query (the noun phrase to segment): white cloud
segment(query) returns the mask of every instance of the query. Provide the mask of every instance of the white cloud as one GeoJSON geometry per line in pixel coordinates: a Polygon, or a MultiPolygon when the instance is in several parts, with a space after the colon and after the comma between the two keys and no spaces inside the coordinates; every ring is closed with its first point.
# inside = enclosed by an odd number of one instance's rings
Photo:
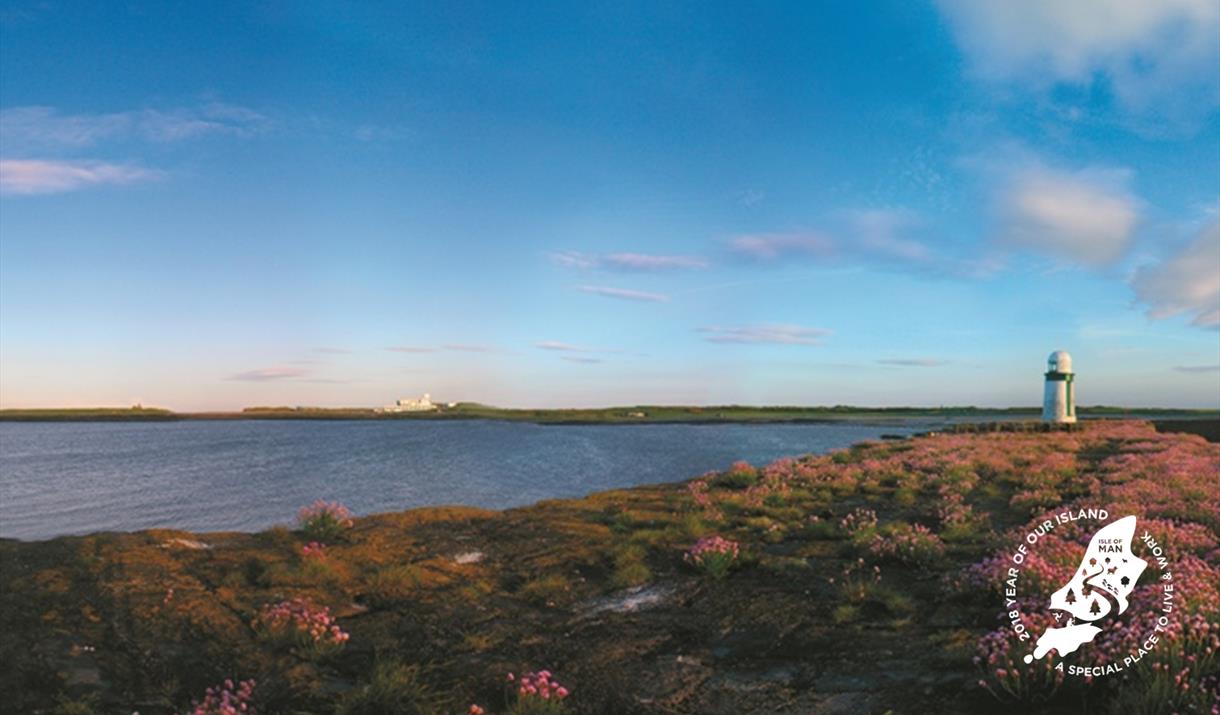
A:
{"type": "Polygon", "coordinates": [[[884,207],[835,211],[827,218],[832,232],[767,233],[747,234],[732,238],[728,243],[730,253],[745,262],[777,265],[792,262],[835,262],[854,263],[932,275],[978,278],[993,274],[998,267],[991,257],[963,257],[962,252],[946,242],[935,244],[920,239],[928,233],[928,223],[920,214],[901,208],[884,207]]]}
{"type": "Polygon", "coordinates": [[[1215,71],[1220,59],[1220,3],[1207,0],[937,0],[975,72],[985,80],[1016,83],[1042,90],[1061,84],[1089,87],[1098,79],[1107,85],[1124,108],[1139,113],[1155,113],[1158,117],[1197,122],[1200,114],[1211,112],[1220,102],[1220,73],[1215,71]]]}
{"type": "Polygon", "coordinates": [[[547,254],[551,261],[557,265],[567,268],[586,270],[598,267],[599,262],[596,256],[591,255],[578,252],[566,251],[560,252],[552,252],[547,254]]]}
{"type": "Polygon", "coordinates": [[[1220,372],[1220,365],[1199,365],[1195,366],[1174,366],[1174,371],[1193,374],[1198,373],[1203,373],[1220,372]]]}
{"type": "Polygon", "coordinates": [[[594,352],[593,350],[574,345],[567,343],[556,341],[542,341],[535,344],[537,348],[545,350],[567,352],[594,352]]]}
{"type": "Polygon", "coordinates": [[[605,254],[589,254],[571,251],[548,253],[551,261],[562,267],[585,270],[601,268],[626,272],[654,272],[670,270],[690,270],[705,269],[710,263],[702,257],[686,255],[664,255],[624,252],[605,254]]]}
{"type": "Polygon", "coordinates": [[[602,257],[602,263],[609,267],[622,270],[649,271],[671,270],[676,269],[703,269],[708,267],[707,260],[696,256],[682,255],[660,255],[633,253],[613,253],[602,257]]]}
{"type": "Polygon", "coordinates": [[[2,159],[0,163],[0,193],[15,195],[29,195],[63,193],[93,186],[110,184],[119,185],[156,179],[162,176],[160,172],[136,166],[92,161],[74,161],[27,159],[2,159]]]}
{"type": "Polygon", "coordinates": [[[0,135],[4,137],[5,154],[22,154],[52,150],[90,147],[103,141],[134,139],[161,143],[178,141],[211,134],[247,136],[265,129],[271,122],[266,116],[247,108],[219,103],[212,103],[190,109],[158,110],[150,109],[120,112],[68,115],[46,106],[26,106],[0,110],[0,135]]]}
{"type": "Polygon", "coordinates": [[[948,361],[939,359],[917,358],[897,358],[893,359],[883,359],[877,360],[878,364],[901,367],[933,367],[942,366],[948,363],[948,361]]]}
{"type": "Polygon", "coordinates": [[[772,324],[762,325],[730,327],[714,326],[699,328],[698,331],[707,334],[706,341],[717,343],[760,344],[760,343],[813,346],[821,344],[821,338],[831,335],[831,331],[819,328],[811,328],[793,325],[772,324]]]}
{"type": "Polygon", "coordinates": [[[585,285],[578,288],[583,292],[613,298],[641,302],[667,302],[670,297],[664,294],[611,287],[585,285]]]}
{"type": "Polygon", "coordinates": [[[391,346],[384,348],[386,351],[407,354],[426,354],[446,351],[489,354],[501,352],[497,347],[480,344],[452,343],[454,344],[445,344],[438,347],[429,346],[407,345],[391,346]]]}
{"type": "Polygon", "coordinates": [[[754,261],[767,262],[796,257],[814,258],[830,256],[835,250],[835,242],[828,237],[818,233],[764,233],[738,236],[730,240],[729,245],[731,251],[740,257],[754,261]]]}
{"type": "Polygon", "coordinates": [[[164,111],[151,109],[112,113],[62,114],[52,107],[26,106],[0,110],[0,135],[4,157],[0,162],[0,189],[3,193],[24,195],[60,193],[103,184],[125,184],[161,177],[163,173],[136,165],[80,158],[65,158],[63,154],[84,149],[106,142],[134,141],[168,143],[211,134],[246,136],[260,131],[270,124],[268,118],[247,108],[211,102],[196,108],[164,111]]]}
{"type": "Polygon", "coordinates": [[[586,363],[599,363],[605,360],[600,357],[592,357],[596,355],[622,354],[623,350],[582,346],[560,341],[547,340],[535,343],[535,347],[541,350],[563,353],[561,359],[573,362],[586,363]]]}
{"type": "Polygon", "coordinates": [[[1129,178],[1129,171],[1091,169],[1072,173],[1040,168],[1032,168],[1013,174],[1001,195],[1002,238],[1013,245],[1048,253],[1079,263],[1096,266],[1112,263],[1122,257],[1130,243],[1140,215],[1140,202],[1125,188],[1129,178]]]}
{"type": "Polygon", "coordinates": [[[1158,264],[1141,267],[1132,275],[1131,284],[1139,300],[1149,306],[1148,315],[1156,320],[1183,314],[1191,315],[1192,325],[1220,330],[1220,218],[1204,227],[1189,245],[1179,252],[1158,264]]]}
{"type": "Polygon", "coordinates": [[[930,246],[904,235],[919,223],[917,216],[910,212],[898,209],[866,209],[847,212],[848,220],[856,242],[853,247],[856,252],[875,258],[906,263],[925,264],[932,262],[936,257],[930,246]]]}
{"type": "Polygon", "coordinates": [[[264,368],[247,371],[230,376],[227,380],[240,381],[264,382],[300,378],[309,374],[308,370],[300,367],[282,366],[264,368]]]}

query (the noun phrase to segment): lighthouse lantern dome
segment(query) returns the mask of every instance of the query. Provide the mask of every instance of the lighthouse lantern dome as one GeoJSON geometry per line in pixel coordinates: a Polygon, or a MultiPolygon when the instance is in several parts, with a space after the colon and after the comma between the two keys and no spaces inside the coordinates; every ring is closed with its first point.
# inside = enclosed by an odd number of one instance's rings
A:
{"type": "Polygon", "coordinates": [[[1054,372],[1068,374],[1072,373],[1072,359],[1070,354],[1066,351],[1058,350],[1050,354],[1048,358],[1048,372],[1054,372]]]}

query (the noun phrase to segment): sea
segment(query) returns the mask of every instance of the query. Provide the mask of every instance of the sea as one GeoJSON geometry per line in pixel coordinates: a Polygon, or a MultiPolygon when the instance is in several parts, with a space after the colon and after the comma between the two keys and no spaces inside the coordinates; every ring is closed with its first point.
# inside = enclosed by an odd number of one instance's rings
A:
{"type": "Polygon", "coordinates": [[[886,435],[906,435],[933,427],[918,421],[873,424],[853,422],[756,424],[606,424],[556,425],[480,420],[331,421],[327,420],[227,420],[223,421],[0,423],[0,537],[33,540],[94,532],[170,528],[197,531],[255,531],[293,522],[298,508],[319,499],[342,502],[358,515],[437,505],[465,505],[502,510],[554,498],[578,497],[602,490],[684,480],[743,460],[759,466],[784,456],[822,453],[886,435]]]}

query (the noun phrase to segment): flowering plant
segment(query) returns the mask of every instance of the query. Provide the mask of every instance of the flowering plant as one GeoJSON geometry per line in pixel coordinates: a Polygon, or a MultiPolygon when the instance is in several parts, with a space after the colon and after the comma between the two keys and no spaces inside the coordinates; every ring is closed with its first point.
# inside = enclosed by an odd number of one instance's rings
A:
{"type": "Polygon", "coordinates": [[[515,686],[514,693],[515,699],[508,711],[508,715],[559,715],[568,711],[564,701],[570,694],[570,690],[558,682],[548,670],[526,673],[517,678],[511,671],[507,676],[507,681],[515,686]]]}
{"type": "Polygon", "coordinates": [[[857,508],[840,520],[840,526],[847,535],[853,539],[867,540],[875,533],[878,525],[877,513],[873,510],[865,508],[857,508]]]}
{"type": "Polygon", "coordinates": [[[302,555],[305,559],[318,560],[322,560],[326,558],[326,545],[315,540],[310,542],[302,546],[302,555]]]}
{"type": "Polygon", "coordinates": [[[344,506],[337,502],[326,502],[322,500],[318,500],[311,505],[301,508],[298,513],[298,522],[303,532],[315,542],[332,542],[338,540],[353,524],[351,512],[344,506]]]}
{"type": "Polygon", "coordinates": [[[226,679],[223,684],[207,688],[204,699],[193,703],[193,708],[187,715],[254,715],[255,711],[252,705],[252,695],[255,684],[253,679],[242,681],[236,684],[230,679],[226,679]]]}
{"type": "Polygon", "coordinates": [[[881,560],[891,560],[917,567],[926,568],[935,564],[944,556],[945,548],[940,538],[928,528],[920,524],[899,524],[891,528],[887,535],[875,534],[868,547],[869,552],[873,558],[881,560]]]}
{"type": "Polygon", "coordinates": [[[736,563],[739,556],[739,546],[737,542],[725,539],[717,535],[700,538],[684,555],[684,560],[702,570],[714,578],[719,579],[724,578],[736,563]]]}
{"type": "Polygon", "coordinates": [[[260,630],[270,639],[287,643],[300,649],[305,654],[321,657],[341,650],[351,636],[338,626],[327,607],[317,607],[305,599],[295,598],[273,604],[266,604],[252,625],[260,630]]]}

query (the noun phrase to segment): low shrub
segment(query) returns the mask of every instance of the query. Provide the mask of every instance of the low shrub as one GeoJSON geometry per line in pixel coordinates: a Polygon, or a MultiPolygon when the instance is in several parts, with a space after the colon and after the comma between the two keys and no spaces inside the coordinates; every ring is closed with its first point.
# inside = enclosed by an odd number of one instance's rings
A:
{"type": "Polygon", "coordinates": [[[939,537],[926,527],[919,524],[912,525],[903,523],[886,529],[884,533],[874,535],[868,546],[869,555],[878,560],[890,560],[921,568],[928,568],[938,563],[943,559],[945,551],[944,544],[939,537]]]}
{"type": "Polygon", "coordinates": [[[635,545],[628,545],[617,552],[614,557],[614,571],[611,581],[612,587],[618,589],[642,585],[652,579],[652,573],[645,561],[646,552],[642,547],[635,545]]]}
{"type": "Polygon", "coordinates": [[[383,567],[374,572],[367,582],[364,591],[365,600],[373,607],[384,608],[393,606],[409,598],[418,587],[422,580],[419,568],[415,566],[402,564],[383,567]]]}
{"type": "Polygon", "coordinates": [[[254,715],[253,700],[254,680],[247,680],[235,683],[231,680],[225,680],[223,684],[207,688],[203,700],[193,702],[192,709],[188,711],[187,715],[235,715],[239,713],[246,715],[254,715]]]}
{"type": "Polygon", "coordinates": [[[854,540],[869,540],[876,532],[878,521],[876,512],[871,509],[863,508],[856,508],[839,521],[840,527],[846,535],[854,540]]]}
{"type": "Polygon", "coordinates": [[[571,590],[571,586],[568,579],[558,574],[553,574],[530,581],[523,586],[518,593],[526,600],[537,605],[554,605],[561,602],[567,598],[571,590]]]}
{"type": "Polygon", "coordinates": [[[560,715],[569,712],[565,702],[570,695],[570,690],[554,679],[552,673],[546,669],[521,675],[518,679],[510,672],[507,677],[509,682],[515,684],[513,694],[514,698],[505,715],[560,715]]]}
{"type": "Polygon", "coordinates": [[[740,548],[737,542],[725,539],[717,535],[700,538],[684,555],[684,560],[715,579],[724,579],[737,562],[740,554],[740,548]]]}
{"type": "Polygon", "coordinates": [[[746,462],[735,462],[728,471],[716,477],[712,481],[713,486],[726,489],[737,490],[743,490],[758,484],[760,478],[757,470],[746,462]]]}
{"type": "Polygon", "coordinates": [[[318,542],[334,542],[340,540],[353,525],[351,512],[344,506],[337,502],[327,502],[319,500],[311,505],[301,508],[298,513],[298,524],[303,533],[312,540],[318,542]]]}
{"type": "Polygon", "coordinates": [[[56,698],[54,708],[50,711],[50,715],[98,715],[98,697],[94,694],[90,694],[78,699],[74,699],[61,695],[56,698]]]}
{"type": "Polygon", "coordinates": [[[320,659],[334,654],[341,650],[349,639],[349,635],[338,626],[327,607],[318,607],[302,597],[265,605],[252,624],[265,639],[275,644],[291,648],[306,659],[320,659]]]}
{"type": "Polygon", "coordinates": [[[437,711],[435,695],[423,681],[421,668],[391,660],[377,662],[369,680],[350,690],[341,697],[335,711],[336,715],[431,715],[437,711]]]}

